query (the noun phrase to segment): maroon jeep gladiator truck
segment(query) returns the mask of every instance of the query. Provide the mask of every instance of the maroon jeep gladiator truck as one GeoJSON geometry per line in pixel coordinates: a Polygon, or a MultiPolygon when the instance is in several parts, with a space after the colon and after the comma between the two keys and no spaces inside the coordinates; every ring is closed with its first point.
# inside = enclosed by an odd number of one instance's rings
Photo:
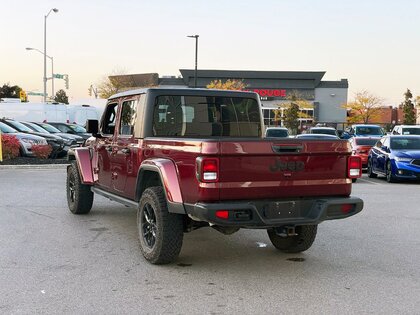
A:
{"type": "Polygon", "coordinates": [[[87,130],[93,135],[83,146],[70,151],[69,156],[71,163],[67,170],[67,198],[70,211],[75,214],[88,214],[92,208],[94,193],[137,209],[137,223],[141,253],[152,264],[172,263],[179,255],[183,240],[183,234],[208,225],[225,234],[231,234],[242,228],[267,230],[269,239],[276,248],[283,252],[298,253],[310,248],[316,236],[318,224],[325,220],[348,218],[363,209],[363,201],[351,195],[352,179],[362,176],[360,157],[352,156],[349,142],[345,140],[305,140],[293,138],[263,138],[264,128],[259,96],[254,92],[177,88],[150,88],[129,91],[114,95],[108,101],[101,120],[87,120],[87,130]]]}

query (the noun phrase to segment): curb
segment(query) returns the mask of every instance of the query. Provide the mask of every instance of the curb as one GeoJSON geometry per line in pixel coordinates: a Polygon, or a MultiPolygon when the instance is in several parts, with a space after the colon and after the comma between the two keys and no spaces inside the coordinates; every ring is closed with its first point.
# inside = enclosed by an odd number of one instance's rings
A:
{"type": "Polygon", "coordinates": [[[69,164],[34,164],[32,165],[0,165],[0,170],[6,169],[30,169],[39,170],[58,169],[66,169],[69,164]]]}

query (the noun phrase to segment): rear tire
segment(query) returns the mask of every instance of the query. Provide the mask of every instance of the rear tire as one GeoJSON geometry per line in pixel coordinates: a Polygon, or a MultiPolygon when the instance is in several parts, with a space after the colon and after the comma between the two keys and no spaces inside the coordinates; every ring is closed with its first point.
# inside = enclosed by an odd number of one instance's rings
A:
{"type": "Polygon", "coordinates": [[[94,195],[91,190],[89,185],[84,185],[81,181],[79,171],[74,161],[68,168],[67,175],[66,187],[67,193],[67,199],[69,210],[74,214],[85,214],[89,213],[92,207],[93,203],[94,195]]]}
{"type": "Polygon", "coordinates": [[[297,253],[305,251],[311,247],[315,239],[317,232],[317,225],[305,225],[303,226],[296,226],[295,230],[298,235],[292,236],[284,237],[277,235],[274,229],[267,230],[268,235],[273,245],[279,250],[286,253],[297,253]]]}
{"type": "Polygon", "coordinates": [[[139,205],[137,219],[137,224],[141,251],[146,260],[153,264],[165,264],[173,262],[179,255],[182,246],[184,225],[183,215],[171,213],[168,212],[166,197],[163,191],[162,187],[150,187],[144,191],[140,200],[139,205]]]}
{"type": "Polygon", "coordinates": [[[368,177],[371,178],[376,178],[377,176],[377,174],[373,173],[372,164],[371,160],[369,158],[368,163],[367,169],[368,177]]]}

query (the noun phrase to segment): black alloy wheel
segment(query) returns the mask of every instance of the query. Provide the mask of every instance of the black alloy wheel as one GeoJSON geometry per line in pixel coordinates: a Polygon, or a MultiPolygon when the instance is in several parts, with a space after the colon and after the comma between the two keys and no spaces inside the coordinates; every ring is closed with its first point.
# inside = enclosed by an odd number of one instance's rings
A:
{"type": "Polygon", "coordinates": [[[82,183],[78,169],[74,161],[68,168],[67,175],[66,185],[67,197],[67,201],[69,209],[73,214],[85,214],[89,213],[92,207],[93,203],[94,195],[89,186],[82,183]]]}
{"type": "Polygon", "coordinates": [[[71,171],[68,176],[68,197],[70,202],[73,203],[75,202],[75,178],[73,173],[71,171]]]}
{"type": "Polygon", "coordinates": [[[144,203],[141,219],[140,225],[141,225],[143,239],[145,243],[149,248],[153,248],[156,242],[156,232],[157,234],[156,217],[155,212],[152,206],[148,203],[146,203],[145,205],[144,203]]]}
{"type": "Polygon", "coordinates": [[[173,262],[178,256],[182,246],[184,226],[184,216],[179,214],[169,213],[166,196],[161,186],[147,188],[143,193],[139,203],[137,218],[138,235],[140,243],[140,249],[146,260],[153,264],[165,264],[173,262]]]}

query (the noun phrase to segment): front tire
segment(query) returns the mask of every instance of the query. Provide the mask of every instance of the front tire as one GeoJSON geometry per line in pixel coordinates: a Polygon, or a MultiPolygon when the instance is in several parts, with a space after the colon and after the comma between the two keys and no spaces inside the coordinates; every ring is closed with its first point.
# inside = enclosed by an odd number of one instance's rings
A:
{"type": "Polygon", "coordinates": [[[368,161],[367,171],[369,179],[370,178],[376,178],[377,176],[378,175],[374,173],[372,167],[372,163],[370,159],[368,161]]]}
{"type": "Polygon", "coordinates": [[[94,194],[90,189],[90,185],[84,185],[81,181],[79,171],[74,161],[68,168],[66,185],[67,195],[67,199],[69,210],[74,214],[85,214],[89,213],[91,209],[93,204],[94,194]]]}
{"type": "Polygon", "coordinates": [[[182,246],[183,238],[183,215],[170,213],[169,214],[165,195],[161,187],[150,187],[144,191],[140,200],[139,205],[137,219],[137,224],[141,251],[146,260],[153,264],[165,264],[173,262],[179,255],[182,246]]]}
{"type": "Polygon", "coordinates": [[[296,226],[295,230],[297,235],[293,236],[283,237],[278,235],[274,229],[267,230],[268,235],[273,245],[279,250],[286,253],[299,253],[305,251],[311,247],[315,239],[317,232],[317,225],[306,225],[304,226],[296,226]]]}
{"type": "Polygon", "coordinates": [[[395,177],[392,173],[392,166],[390,161],[387,162],[386,173],[386,179],[388,183],[395,183],[397,181],[395,177]]]}

